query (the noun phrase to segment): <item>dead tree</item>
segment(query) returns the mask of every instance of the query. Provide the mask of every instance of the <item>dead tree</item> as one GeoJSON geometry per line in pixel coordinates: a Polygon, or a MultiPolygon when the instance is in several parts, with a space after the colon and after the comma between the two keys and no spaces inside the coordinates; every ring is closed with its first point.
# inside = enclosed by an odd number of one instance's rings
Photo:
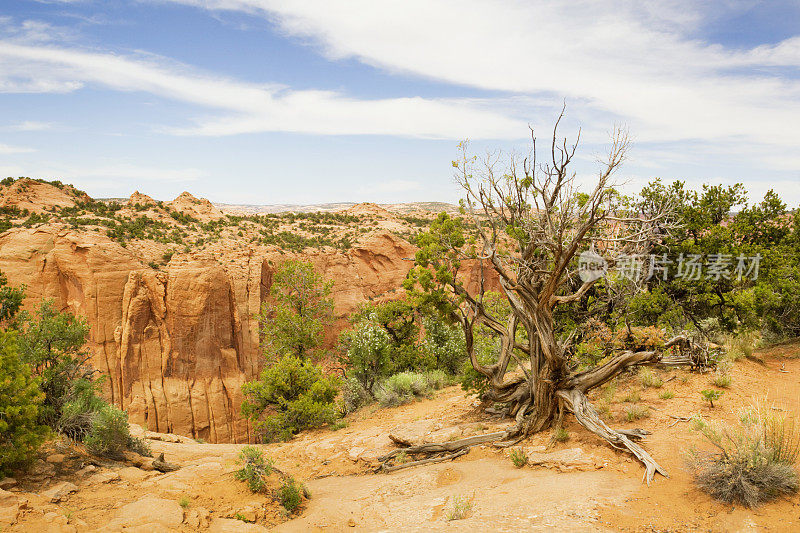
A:
{"type": "Polygon", "coordinates": [[[624,160],[630,143],[624,128],[614,130],[610,148],[593,187],[584,193],[578,188],[572,166],[578,144],[558,139],[558,126],[564,111],[557,120],[544,162],[533,134],[530,154],[523,159],[490,153],[484,160],[469,156],[463,142],[459,161],[453,161],[457,180],[465,192],[463,207],[474,237],[464,236],[442,216],[421,241],[417,264],[406,286],[426,295],[462,325],[472,366],[488,381],[487,399],[508,404],[508,413],[517,419],[517,427],[508,437],[524,437],[548,428],[566,413],[572,413],[579,423],[614,446],[631,452],[645,465],[648,483],[656,473],[667,474],[634,439],[641,437],[641,432],[621,432],[607,427],[585,395],[631,366],[658,363],[662,356],[659,351],[622,352],[600,366],[576,373],[566,353],[568,341],[558,338],[553,316],[555,308],[581,300],[597,279],[582,281],[578,265],[581,252],[592,248],[612,265],[620,255],[643,253],[671,226],[671,206],[635,204],[616,192],[612,178],[624,160]],[[478,362],[474,343],[477,326],[484,326],[500,338],[500,349],[496,361],[488,366],[478,362]],[[484,301],[490,268],[512,310],[506,321],[494,316],[484,301]],[[482,265],[478,290],[468,290],[457,275],[462,260],[475,259],[482,265]],[[510,362],[516,361],[518,370],[509,373],[510,362]]]}

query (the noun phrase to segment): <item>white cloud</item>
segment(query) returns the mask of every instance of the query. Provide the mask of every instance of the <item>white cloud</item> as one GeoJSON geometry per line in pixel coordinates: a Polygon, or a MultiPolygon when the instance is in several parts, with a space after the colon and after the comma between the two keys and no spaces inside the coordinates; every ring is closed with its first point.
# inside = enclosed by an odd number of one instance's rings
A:
{"type": "Polygon", "coordinates": [[[326,0],[171,0],[213,10],[236,10],[270,18],[286,33],[314,44],[330,59],[353,58],[390,72],[410,74],[465,86],[533,95],[557,95],[586,108],[579,120],[584,121],[589,113],[602,116],[607,124],[615,118],[626,121],[640,142],[694,139],[745,139],[753,142],[796,147],[800,142],[800,80],[772,73],[766,66],[800,67],[800,37],[747,50],[735,50],[697,40],[693,35],[704,23],[727,12],[752,6],[751,1],[699,1],[653,2],[576,0],[572,2],[553,0],[536,2],[459,0],[412,0],[402,1],[352,0],[345,3],[326,0]]]}
{"type": "Polygon", "coordinates": [[[7,155],[13,154],[28,153],[36,151],[33,148],[13,146],[9,145],[0,143],[0,154],[7,155]]]}
{"type": "Polygon", "coordinates": [[[22,131],[26,132],[33,131],[42,131],[52,129],[53,123],[48,122],[32,121],[25,121],[10,125],[4,128],[0,127],[0,129],[3,129],[11,131],[22,131]]]}
{"type": "Polygon", "coordinates": [[[225,116],[203,120],[194,126],[166,130],[181,135],[225,135],[269,131],[327,134],[379,134],[429,138],[501,138],[516,137],[525,127],[524,123],[494,111],[479,101],[451,99],[397,98],[372,100],[354,99],[335,92],[310,90],[296,91],[275,85],[255,84],[196,72],[188,67],[150,56],[130,57],[37,44],[31,45],[0,40],[0,92],[57,92],[74,91],[86,85],[99,85],[122,91],[140,91],[228,112],[225,116]]]}

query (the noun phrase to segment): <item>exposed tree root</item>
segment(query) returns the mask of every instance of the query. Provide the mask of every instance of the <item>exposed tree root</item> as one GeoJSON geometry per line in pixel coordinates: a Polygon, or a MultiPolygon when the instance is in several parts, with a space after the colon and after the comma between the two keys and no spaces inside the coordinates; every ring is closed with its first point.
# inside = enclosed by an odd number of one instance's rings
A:
{"type": "Polygon", "coordinates": [[[653,480],[655,473],[659,473],[665,477],[669,477],[666,471],[641,447],[631,439],[640,439],[648,433],[642,430],[635,430],[615,431],[608,427],[602,420],[583,392],[577,389],[559,390],[557,394],[561,401],[563,406],[573,413],[579,423],[608,442],[617,449],[626,449],[644,464],[646,469],[644,478],[648,484],[653,480]]]}

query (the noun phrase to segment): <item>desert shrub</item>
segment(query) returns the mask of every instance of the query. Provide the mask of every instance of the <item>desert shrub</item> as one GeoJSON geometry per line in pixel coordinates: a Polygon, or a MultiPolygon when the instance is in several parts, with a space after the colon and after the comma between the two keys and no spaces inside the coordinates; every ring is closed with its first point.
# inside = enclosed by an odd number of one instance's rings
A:
{"type": "Polygon", "coordinates": [[[334,377],[325,376],[321,367],[308,361],[304,361],[295,356],[289,355],[279,360],[275,365],[265,368],[258,380],[246,383],[242,389],[245,396],[241,412],[257,422],[256,426],[265,441],[287,440],[300,431],[325,425],[338,418],[335,401],[338,391],[338,383],[334,377]]]}
{"type": "Polygon", "coordinates": [[[106,406],[107,402],[97,395],[96,384],[86,379],[81,379],[74,383],[61,410],[61,415],[56,423],[55,428],[58,432],[78,441],[82,441],[91,433],[95,414],[100,411],[106,406]]]}
{"type": "Polygon", "coordinates": [[[632,403],[636,403],[640,401],[641,399],[640,393],[637,391],[630,391],[623,399],[624,402],[632,403]]]}
{"type": "Polygon", "coordinates": [[[674,392],[670,390],[665,390],[659,393],[659,398],[665,400],[674,398],[674,392]]]}
{"type": "Polygon", "coordinates": [[[430,360],[430,366],[451,375],[457,375],[467,358],[466,345],[463,330],[460,326],[448,324],[441,318],[437,316],[424,316],[423,323],[425,334],[421,348],[430,360]]]}
{"type": "Polygon", "coordinates": [[[524,467],[528,462],[528,458],[524,450],[520,449],[515,449],[511,451],[509,456],[511,460],[515,467],[520,468],[524,467]]]}
{"type": "Polygon", "coordinates": [[[420,398],[430,396],[434,390],[438,390],[447,384],[448,380],[443,372],[439,371],[423,372],[404,372],[391,376],[377,387],[377,400],[383,407],[392,407],[408,403],[420,398]]]}
{"type": "Polygon", "coordinates": [[[129,430],[127,413],[114,406],[106,404],[99,410],[94,413],[91,430],[84,440],[87,447],[93,454],[114,458],[122,457],[122,452],[128,449],[131,438],[129,430]]]}
{"type": "Polygon", "coordinates": [[[713,409],[714,405],[714,401],[718,400],[724,393],[723,391],[711,390],[702,390],[700,393],[703,398],[704,399],[709,402],[710,405],[713,409]]]}
{"type": "Polygon", "coordinates": [[[374,387],[377,382],[390,376],[395,367],[395,362],[392,357],[393,345],[388,331],[373,319],[362,319],[353,329],[343,333],[341,339],[343,354],[341,360],[347,368],[348,375],[353,377],[369,395],[374,395],[374,387]]]}
{"type": "Polygon", "coordinates": [[[800,486],[797,473],[793,466],[800,452],[800,431],[793,417],[775,414],[757,404],[741,414],[738,426],[710,424],[701,419],[695,420],[695,427],[718,449],[717,453],[711,454],[690,453],[689,460],[696,482],[700,488],[721,501],[738,503],[752,507],[780,496],[796,492],[800,486]]]}
{"type": "Polygon", "coordinates": [[[459,497],[454,497],[452,505],[447,514],[446,517],[448,521],[459,520],[466,518],[472,506],[470,501],[465,497],[459,497]]]}
{"type": "Polygon", "coordinates": [[[713,380],[713,384],[718,387],[725,388],[730,387],[732,383],[732,379],[729,374],[725,373],[717,373],[713,380]]]}
{"type": "Polygon", "coordinates": [[[237,457],[236,463],[240,468],[233,473],[236,480],[247,483],[249,490],[254,493],[262,492],[266,488],[266,483],[265,479],[272,473],[273,461],[264,457],[263,452],[255,446],[244,446],[237,457]]]}
{"type": "Polygon", "coordinates": [[[40,392],[38,379],[32,376],[29,367],[21,361],[18,351],[16,334],[0,330],[0,479],[10,469],[23,466],[33,458],[36,451],[47,435],[47,427],[39,423],[39,411],[45,396],[40,392]]]}
{"type": "Polygon", "coordinates": [[[759,332],[750,330],[735,334],[727,334],[724,341],[725,355],[729,360],[734,361],[744,357],[750,357],[761,342],[761,335],[759,332]]]}
{"type": "Polygon", "coordinates": [[[153,455],[152,449],[147,441],[142,438],[138,437],[130,436],[127,445],[127,449],[130,451],[146,457],[152,457],[153,455]]]}
{"type": "Polygon", "coordinates": [[[639,372],[639,378],[641,383],[643,387],[658,388],[663,387],[663,380],[653,372],[653,370],[649,368],[641,368],[639,372]]]}
{"type": "Polygon", "coordinates": [[[294,512],[299,507],[302,500],[302,496],[305,490],[302,484],[298,482],[292,477],[288,477],[283,480],[282,485],[278,488],[277,493],[278,499],[285,509],[290,512],[294,512]]]}
{"type": "Polygon", "coordinates": [[[75,384],[93,380],[94,371],[87,365],[89,357],[85,345],[89,327],[83,317],[76,317],[68,313],[56,311],[51,300],[44,300],[34,313],[22,312],[17,318],[19,329],[19,347],[21,357],[41,379],[41,389],[46,396],[40,413],[40,421],[55,429],[61,416],[64,404],[72,399],[72,389],[75,384]]]}
{"type": "Polygon", "coordinates": [[[636,405],[632,405],[625,409],[626,417],[627,421],[631,422],[637,420],[650,417],[651,413],[648,407],[636,405]]]}
{"type": "Polygon", "coordinates": [[[570,436],[567,430],[562,427],[558,427],[553,433],[553,440],[557,442],[565,442],[569,440],[570,436]]]}
{"type": "Polygon", "coordinates": [[[345,414],[351,413],[368,404],[373,401],[372,395],[367,391],[359,380],[353,377],[350,377],[344,380],[342,387],[342,392],[341,411],[345,414]]]}

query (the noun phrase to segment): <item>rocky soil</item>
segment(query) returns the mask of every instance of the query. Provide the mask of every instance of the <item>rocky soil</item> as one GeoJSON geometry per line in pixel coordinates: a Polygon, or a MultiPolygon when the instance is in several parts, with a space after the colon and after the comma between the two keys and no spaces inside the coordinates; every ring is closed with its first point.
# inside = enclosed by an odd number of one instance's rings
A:
{"type": "Polygon", "coordinates": [[[670,531],[795,531],[800,519],[800,495],[776,501],[754,510],[718,503],[694,487],[684,463],[686,451],[708,447],[688,423],[677,420],[699,413],[711,420],[735,421],[739,410],[756,396],[765,397],[777,409],[800,410],[800,344],[761,351],[765,364],[739,360],[732,371],[733,384],[714,410],[704,403],[698,391],[708,387],[711,376],[683,371],[658,371],[665,384],[662,389],[643,389],[635,375],[620,379],[609,409],[614,427],[641,427],[653,432],[644,444],[669,471],[671,478],[658,477],[650,487],[641,482],[642,467],[626,454],[615,450],[571,421],[566,424],[570,440],[554,443],[549,432],[518,444],[530,460],[524,468],[513,467],[508,451],[484,445],[451,462],[415,467],[388,474],[374,474],[377,456],[397,448],[399,442],[418,443],[452,439],[498,429],[508,423],[485,414],[455,386],[439,392],[434,398],[390,409],[365,408],[347,417],[348,426],[337,431],[326,429],[303,433],[290,442],[260,446],[279,468],[303,480],[313,495],[295,515],[286,514],[270,494],[254,495],[233,478],[235,459],[243,444],[205,444],[183,436],[141,431],[156,454],[164,453],[168,461],[182,465],[179,471],[164,474],[93,458],[64,443],[51,443],[29,474],[0,482],[0,525],[7,531],[263,531],[271,527],[278,531],[670,531]],[[641,395],[640,405],[649,407],[651,417],[635,422],[625,422],[626,396],[635,391],[641,395]],[[672,399],[658,399],[658,393],[667,388],[675,393],[672,399]],[[464,511],[453,521],[455,504],[464,511]]]}

